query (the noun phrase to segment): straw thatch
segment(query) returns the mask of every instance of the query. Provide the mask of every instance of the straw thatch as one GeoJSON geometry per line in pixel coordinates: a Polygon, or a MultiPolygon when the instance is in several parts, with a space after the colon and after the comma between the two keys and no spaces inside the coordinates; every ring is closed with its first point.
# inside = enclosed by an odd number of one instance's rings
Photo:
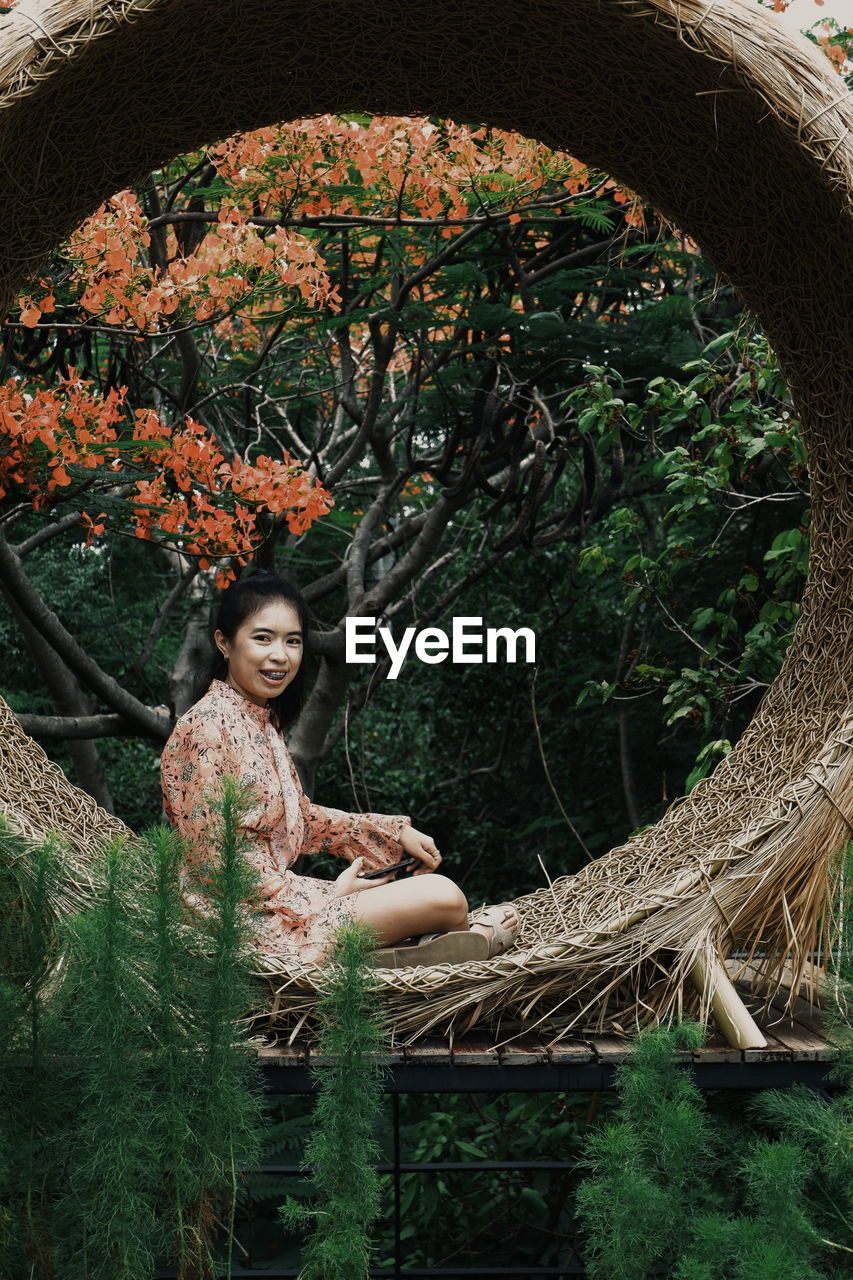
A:
{"type": "MultiPolygon", "coordinates": [[[[570,151],[631,186],[695,238],[755,314],[775,347],[794,395],[810,454],[813,498],[813,551],[801,622],[780,676],[735,751],[659,824],[553,889],[520,901],[525,926],[519,951],[484,965],[382,972],[398,1031],[412,1037],[433,1026],[524,1016],[558,1029],[580,1024],[627,1028],[695,1000],[684,980],[694,961],[745,943],[761,946],[771,976],[790,958],[797,973],[818,939],[833,852],[849,834],[853,805],[850,702],[853,580],[853,438],[853,99],[816,50],[747,0],[456,0],[293,3],[289,0],[112,0],[25,0],[0,28],[1,307],[69,229],[106,197],[177,153],[234,131],[327,111],[439,114],[511,128],[570,151]]],[[[313,1006],[315,970],[270,971],[283,1025],[294,1025],[313,1006]]],[[[3,781],[3,802],[14,810],[21,791],[3,781]]],[[[47,776],[41,791],[62,796],[55,775],[47,776]]]]}

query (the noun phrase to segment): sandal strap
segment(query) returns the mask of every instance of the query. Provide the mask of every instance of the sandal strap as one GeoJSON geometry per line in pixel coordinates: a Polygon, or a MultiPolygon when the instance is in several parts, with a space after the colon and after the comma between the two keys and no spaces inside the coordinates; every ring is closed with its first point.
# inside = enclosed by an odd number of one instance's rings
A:
{"type": "Polygon", "coordinates": [[[477,913],[471,920],[471,925],[480,924],[492,929],[489,954],[490,958],[500,955],[513,947],[520,922],[513,902],[506,902],[487,907],[477,913]],[[511,926],[507,924],[507,915],[512,916],[514,922],[511,926]]]}

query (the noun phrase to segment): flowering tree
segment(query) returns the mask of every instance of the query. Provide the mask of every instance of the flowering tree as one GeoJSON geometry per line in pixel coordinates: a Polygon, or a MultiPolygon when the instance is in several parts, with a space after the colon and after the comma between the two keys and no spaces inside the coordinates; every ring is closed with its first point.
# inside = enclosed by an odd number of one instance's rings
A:
{"type": "MultiPolygon", "coordinates": [[[[123,534],[147,540],[173,565],[175,580],[163,609],[174,608],[185,591],[195,592],[198,607],[187,637],[195,649],[211,578],[221,584],[247,563],[294,557],[313,521],[340,503],[333,528],[353,540],[345,564],[338,554],[307,590],[315,602],[333,601],[333,613],[391,614],[435,561],[438,545],[476,497],[506,509],[492,544],[465,576],[475,581],[529,530],[561,463],[559,404],[567,380],[546,371],[530,379],[530,353],[560,337],[569,322],[553,309],[542,318],[545,282],[578,272],[574,309],[580,319],[600,292],[601,261],[610,276],[620,246],[640,239],[641,210],[631,197],[564,156],[509,134],[430,121],[323,118],[237,136],[172,164],[133,191],[120,192],[77,229],[45,275],[28,287],[6,329],[6,380],[0,389],[2,533],[0,579],[23,624],[41,632],[43,670],[72,672],[110,710],[94,716],[66,680],[63,717],[27,722],[41,734],[96,734],[132,729],[163,737],[171,716],[144,705],[84,654],[38,593],[24,563],[53,538],[84,538],[91,546],[123,534]]],[[[301,726],[303,756],[316,758],[348,684],[339,630],[322,637],[325,688],[301,726]]],[[[465,587],[461,579],[430,606],[436,617],[465,587]]],[[[579,524],[558,507],[550,517],[551,531],[579,524]]],[[[616,324],[621,303],[605,300],[604,321],[616,324]]],[[[177,679],[172,710],[181,710],[189,694],[177,679]]]]}
{"type": "Polygon", "coordinates": [[[521,543],[541,552],[565,539],[581,543],[619,498],[639,444],[615,397],[592,407],[582,399],[591,367],[617,364],[628,389],[646,377],[652,351],[673,369],[719,331],[714,316],[731,304],[724,294],[706,303],[707,270],[689,241],[671,237],[631,194],[561,154],[502,131],[431,120],[323,117],[238,135],[176,161],[105,204],[60,247],[45,275],[31,283],[6,325],[0,420],[7,445],[1,465],[0,582],[51,685],[60,716],[22,718],[33,732],[69,737],[131,731],[161,739],[189,697],[188,673],[198,658],[211,588],[251,561],[296,574],[329,627],[316,637],[322,663],[317,687],[292,741],[308,773],[337,735],[332,720],[345,701],[355,711],[364,695],[343,661],[342,618],[351,614],[434,622],[521,543]],[[171,619],[181,617],[185,643],[173,662],[168,708],[155,708],[75,640],[73,619],[56,619],[37,588],[37,559],[55,539],[85,540],[94,554],[124,535],[145,541],[171,579],[130,670],[143,670],[171,619]]]}

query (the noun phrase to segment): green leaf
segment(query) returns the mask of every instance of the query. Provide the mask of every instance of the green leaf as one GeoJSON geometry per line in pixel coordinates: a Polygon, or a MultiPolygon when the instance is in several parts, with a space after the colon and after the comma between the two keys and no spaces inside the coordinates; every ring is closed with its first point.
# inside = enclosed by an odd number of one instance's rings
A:
{"type": "Polygon", "coordinates": [[[536,1216],[544,1218],[547,1215],[548,1209],[547,1203],[541,1193],[530,1187],[523,1187],[519,1197],[521,1204],[533,1211],[536,1216]]]}

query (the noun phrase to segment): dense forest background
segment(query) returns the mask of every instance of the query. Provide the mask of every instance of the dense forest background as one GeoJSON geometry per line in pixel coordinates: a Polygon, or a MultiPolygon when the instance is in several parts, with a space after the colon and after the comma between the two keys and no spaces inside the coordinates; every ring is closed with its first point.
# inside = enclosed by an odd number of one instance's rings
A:
{"type": "MultiPolygon", "coordinates": [[[[256,564],[298,582],[314,609],[314,689],[288,740],[313,797],[344,808],[408,813],[435,838],[471,898],[520,893],[580,866],[652,820],[731,748],[778,669],[797,619],[808,548],[808,482],[793,404],[761,332],[689,238],[608,178],[538,144],[473,123],[352,116],[296,122],[233,137],[177,159],[103,205],[58,251],[3,325],[0,413],[6,445],[0,469],[0,635],[5,655],[1,693],[73,778],[137,829],[159,820],[158,755],[175,716],[192,703],[218,584],[256,564]],[[375,616],[393,630],[451,625],[456,615],[537,633],[536,664],[426,665],[411,657],[392,681],[386,664],[347,666],[342,631],[345,616],[375,616]]],[[[850,34],[836,29],[826,47],[846,49],[850,34]]]]}

